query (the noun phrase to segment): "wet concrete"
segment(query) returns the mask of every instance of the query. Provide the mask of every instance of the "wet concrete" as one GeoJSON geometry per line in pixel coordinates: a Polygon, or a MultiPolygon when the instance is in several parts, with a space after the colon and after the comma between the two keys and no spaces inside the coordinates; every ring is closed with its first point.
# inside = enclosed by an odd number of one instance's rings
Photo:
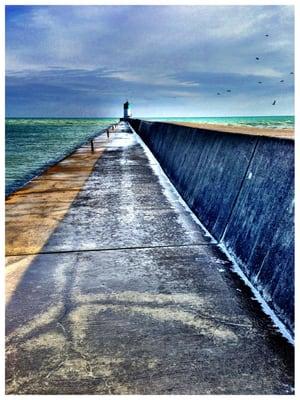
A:
{"type": "MultiPolygon", "coordinates": [[[[219,250],[216,244],[195,221],[170,184],[158,175],[159,169],[155,161],[146,154],[135,135],[127,131],[125,124],[120,124],[109,140],[100,139],[102,149],[88,179],[81,183],[80,189],[53,230],[48,232],[44,244],[40,241],[38,248],[27,244],[26,237],[26,226],[22,228],[25,213],[29,215],[32,209],[28,199],[22,203],[22,197],[34,189],[25,188],[19,199],[20,216],[15,212],[15,230],[19,232],[17,245],[9,241],[7,261],[7,290],[9,294],[6,313],[7,355],[6,367],[7,393],[12,394],[291,394],[293,390],[293,348],[276,331],[248,290],[231,270],[231,264],[219,250]]],[[[48,197],[44,192],[43,199],[47,205],[48,197]]],[[[40,214],[40,225],[45,215],[40,214]]],[[[14,214],[9,207],[11,219],[14,214]]]]}

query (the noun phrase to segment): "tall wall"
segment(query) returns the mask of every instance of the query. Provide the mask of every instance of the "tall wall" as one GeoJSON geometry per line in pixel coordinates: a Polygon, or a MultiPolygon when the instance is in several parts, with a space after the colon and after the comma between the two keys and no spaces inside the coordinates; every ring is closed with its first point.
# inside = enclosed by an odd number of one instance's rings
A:
{"type": "Polygon", "coordinates": [[[226,133],[159,122],[151,122],[131,119],[130,123],[150,149],[178,191],[202,223],[219,242],[224,244],[227,250],[234,258],[244,273],[283,323],[292,333],[294,329],[294,140],[226,133]]]}

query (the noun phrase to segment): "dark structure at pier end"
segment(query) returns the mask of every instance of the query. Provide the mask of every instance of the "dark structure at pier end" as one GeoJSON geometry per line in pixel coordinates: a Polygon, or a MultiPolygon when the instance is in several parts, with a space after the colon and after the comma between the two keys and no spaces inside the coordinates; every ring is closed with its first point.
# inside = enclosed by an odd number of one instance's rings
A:
{"type": "Polygon", "coordinates": [[[130,104],[127,99],[127,101],[123,104],[123,118],[120,118],[120,121],[130,121],[128,120],[132,117],[132,113],[130,104]]]}

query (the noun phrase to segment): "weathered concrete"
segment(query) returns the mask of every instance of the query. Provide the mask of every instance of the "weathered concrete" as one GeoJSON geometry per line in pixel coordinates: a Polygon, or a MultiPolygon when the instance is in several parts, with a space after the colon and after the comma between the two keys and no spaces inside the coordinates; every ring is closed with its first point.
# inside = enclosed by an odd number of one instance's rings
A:
{"type": "MultiPolygon", "coordinates": [[[[10,243],[6,269],[8,298],[6,315],[7,393],[14,394],[265,394],[285,394],[293,392],[293,348],[277,333],[269,319],[261,311],[257,302],[252,299],[250,291],[230,269],[231,264],[192,217],[168,182],[158,175],[159,169],[154,160],[148,157],[134,135],[126,131],[126,125],[119,125],[118,132],[112,134],[110,139],[100,142],[103,150],[92,172],[66,212],[37,254],[26,247],[26,229],[21,229],[15,214],[15,228],[21,236],[17,249],[10,243]]],[[[28,196],[23,209],[30,215],[31,209],[28,196]]]]}
{"type": "Polygon", "coordinates": [[[218,241],[221,238],[227,224],[234,203],[238,194],[256,143],[256,138],[206,131],[199,133],[199,130],[190,128],[186,131],[184,127],[170,124],[151,123],[142,121],[138,132],[149,147],[164,169],[166,173],[195,214],[201,217],[201,221],[218,241]],[[231,156],[236,152],[238,157],[231,156]]]}
{"type": "Polygon", "coordinates": [[[293,142],[287,140],[269,139],[259,140],[244,181],[241,190],[224,235],[223,241],[228,251],[238,256],[240,265],[248,277],[260,291],[279,317],[292,332],[294,328],[294,153],[293,142]]]}
{"type": "Polygon", "coordinates": [[[131,124],[137,131],[156,157],[175,186],[187,203],[205,226],[218,241],[223,244],[246,276],[255,287],[276,315],[285,325],[293,336],[294,326],[294,145],[293,140],[225,132],[209,129],[200,129],[168,123],[130,120],[131,124]]]}

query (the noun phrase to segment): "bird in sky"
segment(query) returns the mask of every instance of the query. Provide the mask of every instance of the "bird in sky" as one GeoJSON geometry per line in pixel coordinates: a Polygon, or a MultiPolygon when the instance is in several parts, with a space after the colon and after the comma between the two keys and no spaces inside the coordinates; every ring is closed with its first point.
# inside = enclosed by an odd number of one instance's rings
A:
{"type": "Polygon", "coordinates": [[[284,82],[283,78],[281,81],[280,79],[280,82],[284,82]]]}
{"type": "Polygon", "coordinates": [[[256,60],[259,60],[259,57],[256,57],[256,60]]]}
{"type": "Polygon", "coordinates": [[[295,74],[293,73],[295,72],[290,72],[291,75],[295,74]]]}
{"type": "Polygon", "coordinates": [[[274,100],[272,104],[274,106],[276,104],[276,100],[274,100]]]}
{"type": "Polygon", "coordinates": [[[217,94],[218,95],[220,95],[219,91],[217,94]]]}
{"type": "Polygon", "coordinates": [[[269,34],[265,34],[265,37],[269,37],[269,34]]]}
{"type": "Polygon", "coordinates": [[[257,82],[260,84],[262,84],[262,82],[260,81],[257,82]]]}
{"type": "Polygon", "coordinates": [[[227,92],[231,92],[230,88],[229,90],[228,88],[227,92]]]}

